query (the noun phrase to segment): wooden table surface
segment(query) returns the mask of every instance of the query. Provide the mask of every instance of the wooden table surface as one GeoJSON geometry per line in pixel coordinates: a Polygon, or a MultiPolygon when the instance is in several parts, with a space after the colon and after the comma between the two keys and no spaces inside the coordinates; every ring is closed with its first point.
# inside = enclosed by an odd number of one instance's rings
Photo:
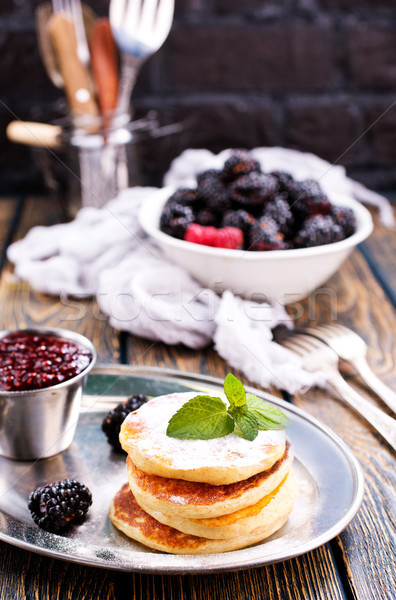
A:
{"type": "MultiPolygon", "coordinates": [[[[344,531],[332,541],[300,557],[262,568],[219,574],[167,576],[138,574],[104,570],[56,560],[0,543],[0,599],[7,599],[136,599],[163,600],[167,598],[188,599],[272,599],[381,600],[395,598],[395,517],[392,507],[395,497],[395,460],[391,449],[367,423],[330,393],[315,389],[292,399],[295,404],[313,415],[337,432],[353,451],[363,467],[366,483],[363,503],[357,515],[344,531]]],[[[33,325],[63,327],[83,333],[91,339],[97,348],[100,363],[120,363],[166,367],[222,377],[229,371],[226,363],[210,348],[200,351],[154,343],[113,330],[93,300],[78,302],[45,296],[34,291],[25,283],[16,281],[11,266],[6,260],[5,249],[10,242],[24,236],[33,225],[56,223],[59,219],[59,210],[48,198],[0,198],[0,317],[2,329],[20,328],[33,325]]],[[[365,339],[369,346],[369,361],[374,371],[392,388],[396,390],[396,318],[395,314],[396,284],[396,233],[385,229],[376,222],[375,231],[369,240],[349,258],[326,286],[326,290],[288,308],[298,324],[329,322],[334,319],[351,327],[365,339]]],[[[347,377],[367,398],[391,414],[350,370],[347,377]]]]}

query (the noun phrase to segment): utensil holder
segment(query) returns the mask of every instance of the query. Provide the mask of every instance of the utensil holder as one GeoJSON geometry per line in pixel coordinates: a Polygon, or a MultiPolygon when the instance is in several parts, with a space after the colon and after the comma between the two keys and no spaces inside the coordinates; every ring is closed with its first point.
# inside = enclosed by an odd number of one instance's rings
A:
{"type": "MultiPolygon", "coordinates": [[[[70,143],[72,150],[76,151],[78,164],[78,169],[70,175],[77,176],[82,207],[91,206],[101,208],[121,191],[132,185],[136,185],[139,179],[138,172],[134,134],[124,127],[110,131],[107,135],[101,133],[97,134],[76,133],[72,135],[70,143]]],[[[79,192],[74,185],[74,193],[79,192]]]]}

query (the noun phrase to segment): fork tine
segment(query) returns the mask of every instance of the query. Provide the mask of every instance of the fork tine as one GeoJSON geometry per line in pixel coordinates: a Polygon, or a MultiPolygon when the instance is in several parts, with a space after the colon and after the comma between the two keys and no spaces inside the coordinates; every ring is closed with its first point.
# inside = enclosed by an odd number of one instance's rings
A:
{"type": "Polygon", "coordinates": [[[171,28],[173,20],[174,4],[174,0],[159,0],[157,15],[156,26],[156,32],[159,40],[161,40],[160,44],[165,40],[171,28]]]}
{"type": "MultiPolygon", "coordinates": [[[[126,4],[128,0],[119,0],[116,2],[110,2],[109,13],[110,19],[112,26],[117,28],[121,28],[123,22],[126,17],[126,4]]],[[[128,9],[129,8],[136,3],[132,2],[132,0],[128,5],[128,9]]]]}
{"type": "Polygon", "coordinates": [[[139,35],[143,38],[147,38],[149,41],[153,36],[153,31],[158,3],[157,0],[144,0],[142,6],[140,22],[139,27],[139,35]]]}
{"type": "Polygon", "coordinates": [[[285,347],[292,352],[301,356],[302,356],[302,354],[301,350],[298,345],[291,343],[287,340],[282,340],[282,344],[281,345],[285,347]]]}
{"type": "Polygon", "coordinates": [[[297,334],[294,338],[297,344],[304,348],[307,352],[311,352],[322,349],[325,347],[323,343],[317,339],[309,336],[297,334]]]}
{"type": "Polygon", "coordinates": [[[128,31],[132,35],[132,31],[136,31],[140,23],[143,6],[142,8],[142,4],[143,0],[127,0],[127,5],[126,10],[124,14],[125,18],[125,21],[128,25],[128,31]]]}
{"type": "Polygon", "coordinates": [[[339,334],[346,335],[347,335],[351,333],[353,334],[352,330],[350,330],[344,326],[340,324],[329,324],[327,325],[321,326],[320,325],[319,330],[323,331],[326,334],[331,335],[334,337],[341,335],[339,334]]]}
{"type": "Polygon", "coordinates": [[[307,344],[306,340],[297,334],[292,339],[288,340],[282,341],[282,345],[286,346],[290,350],[302,356],[312,353],[316,349],[308,344],[307,344]]]}

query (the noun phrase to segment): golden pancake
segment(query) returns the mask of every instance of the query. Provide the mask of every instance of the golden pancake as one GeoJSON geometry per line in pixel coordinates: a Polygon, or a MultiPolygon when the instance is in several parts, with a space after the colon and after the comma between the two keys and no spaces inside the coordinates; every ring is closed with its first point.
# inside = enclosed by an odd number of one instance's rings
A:
{"type": "MultiPolygon", "coordinates": [[[[151,548],[164,552],[178,554],[199,554],[224,552],[239,549],[263,540],[279,529],[286,521],[292,507],[288,503],[277,506],[276,497],[269,503],[266,518],[263,523],[247,535],[223,539],[214,540],[183,533],[156,520],[145,512],[137,503],[130,489],[128,484],[124,484],[112,501],[109,514],[112,522],[115,526],[129,537],[151,548]]],[[[288,478],[293,482],[293,478],[288,478]]]]}
{"type": "Polygon", "coordinates": [[[240,482],[216,486],[209,484],[161,477],[148,474],[136,467],[128,455],[127,460],[128,481],[131,489],[137,501],[148,512],[158,511],[169,516],[196,518],[210,518],[234,512],[257,502],[280,484],[290,470],[293,459],[293,452],[290,442],[287,442],[285,453],[271,468],[266,470],[240,482]]]}
{"type": "Polygon", "coordinates": [[[145,511],[158,521],[184,533],[211,539],[228,539],[238,537],[245,537],[253,531],[269,525],[281,515],[290,513],[294,504],[296,493],[294,477],[291,472],[280,485],[253,505],[244,508],[230,514],[207,519],[193,519],[164,514],[158,511],[153,511],[141,504],[140,505],[145,511]]]}
{"type": "Polygon", "coordinates": [[[284,454],[286,441],[285,430],[269,431],[260,431],[252,442],[233,433],[219,438],[204,440],[177,439],[166,435],[166,430],[170,419],[182,405],[198,394],[189,392],[170,394],[152,399],[135,412],[129,414],[121,426],[120,443],[135,465],[141,470],[152,475],[206,483],[217,485],[229,484],[243,480],[268,469],[284,454]]]}

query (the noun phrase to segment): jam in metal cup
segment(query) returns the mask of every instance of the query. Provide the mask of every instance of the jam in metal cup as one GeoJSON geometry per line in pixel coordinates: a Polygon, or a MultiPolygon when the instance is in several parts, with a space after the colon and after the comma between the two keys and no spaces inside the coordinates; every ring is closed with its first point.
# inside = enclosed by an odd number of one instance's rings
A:
{"type": "Polygon", "coordinates": [[[16,333],[45,336],[52,336],[72,343],[82,350],[88,351],[91,355],[91,359],[87,367],[79,373],[67,380],[51,386],[33,390],[19,391],[0,391],[0,454],[6,457],[19,460],[31,460],[50,457],[63,451],[69,447],[73,439],[78,420],[83,392],[87,376],[96,361],[96,352],[92,343],[82,335],[63,329],[45,329],[39,328],[16,331],[1,331],[0,339],[16,333]]]}

